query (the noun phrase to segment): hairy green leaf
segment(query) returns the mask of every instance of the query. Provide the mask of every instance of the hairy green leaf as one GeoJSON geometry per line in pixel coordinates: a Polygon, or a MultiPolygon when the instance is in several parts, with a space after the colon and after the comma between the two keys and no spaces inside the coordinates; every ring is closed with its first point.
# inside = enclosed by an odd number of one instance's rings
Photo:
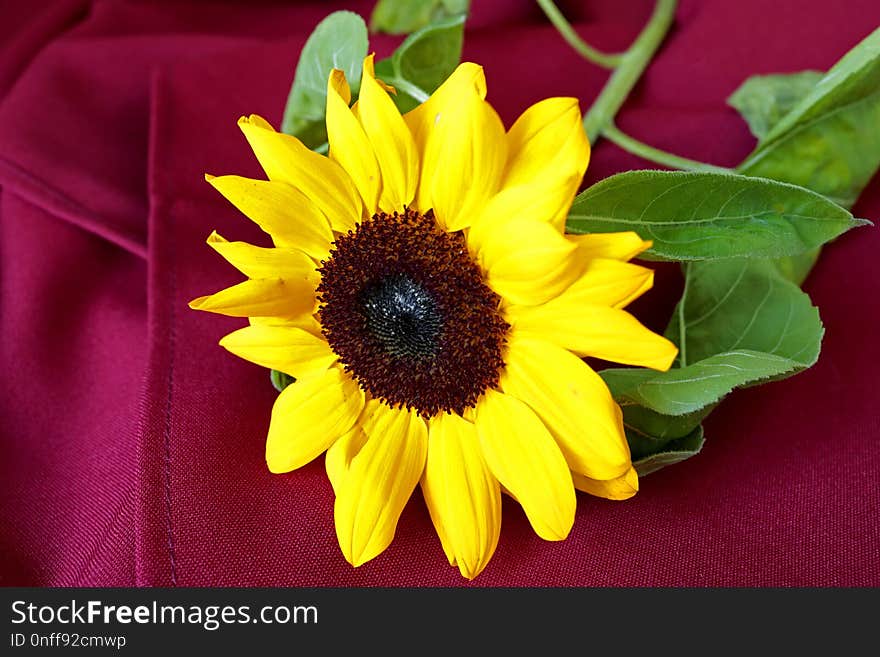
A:
{"type": "Polygon", "coordinates": [[[694,430],[709,414],[717,404],[711,404],[691,413],[679,415],[669,415],[663,414],[641,405],[622,402],[621,406],[625,428],[636,431],[641,434],[651,436],[657,444],[663,443],[686,436],[694,430]]]}
{"type": "Polygon", "coordinates": [[[284,112],[281,131],[298,137],[309,147],[315,149],[326,143],[327,139],[325,120],[328,78],[332,69],[336,68],[344,71],[352,91],[352,96],[356,96],[359,89],[362,65],[368,50],[368,37],[366,25],[358,14],[348,11],[338,11],[332,13],[319,23],[308,39],[300,55],[291,89],[284,112]]]}
{"type": "Polygon", "coordinates": [[[812,90],[824,74],[817,71],[804,71],[788,74],[755,75],[748,78],[742,84],[727,100],[730,106],[737,109],[747,123],[753,135],[760,140],[800,101],[812,90]]]}
{"type": "Polygon", "coordinates": [[[845,207],[851,207],[880,164],[880,34],[879,27],[848,53],[820,79],[811,91],[772,127],[755,149],[738,169],[743,174],[770,178],[804,186],[825,195],[845,207]]]}
{"type": "Polygon", "coordinates": [[[664,171],[629,171],[606,178],[579,194],[568,214],[567,229],[573,233],[624,231],[634,230],[644,239],[653,240],[653,246],[643,257],[664,260],[699,260],[739,257],[778,257],[799,254],[813,249],[855,226],[867,223],[815,192],[793,185],[771,180],[723,173],[664,171]]]}
{"type": "Polygon", "coordinates": [[[370,29],[374,32],[383,32],[391,34],[407,34],[420,29],[433,22],[437,22],[450,17],[460,16],[467,13],[469,4],[468,0],[379,0],[375,6],[370,19],[370,29]]]}
{"type": "MultiPolygon", "coordinates": [[[[797,366],[791,373],[812,365],[818,359],[823,331],[818,312],[806,294],[790,281],[783,277],[772,261],[735,259],[720,261],[689,263],[685,265],[685,290],[665,334],[679,345],[679,367],[685,367],[716,355],[741,350],[758,352],[787,359],[797,366]]],[[[771,367],[768,359],[764,368],[771,367]]]]}
{"type": "Polygon", "coordinates": [[[783,276],[800,287],[817,261],[821,251],[821,247],[812,250],[793,256],[789,256],[772,260],[778,269],[783,276]]]}
{"type": "Polygon", "coordinates": [[[702,448],[704,442],[703,427],[699,426],[687,436],[660,444],[652,444],[652,438],[626,433],[633,452],[633,465],[640,476],[644,476],[667,466],[680,462],[697,454],[702,448]]]}
{"type": "MultiPolygon", "coordinates": [[[[601,374],[618,401],[623,405],[637,404],[668,416],[690,415],[717,402],[735,388],[763,381],[802,370],[812,364],[778,355],[747,349],[739,349],[713,355],[685,367],[672,369],[666,372],[638,369],[606,369],[601,374]]],[[[659,433],[660,426],[652,432],[659,433]]]]}
{"type": "Polygon", "coordinates": [[[600,373],[622,408],[632,450],[644,456],[666,450],[668,444],[695,429],[724,397],[736,388],[784,378],[810,367],[818,358],[824,331],[817,310],[796,284],[784,277],[772,260],[729,259],[685,264],[685,289],[666,334],[680,346],[679,366],[666,372],[629,368],[606,369],[600,373]]]}

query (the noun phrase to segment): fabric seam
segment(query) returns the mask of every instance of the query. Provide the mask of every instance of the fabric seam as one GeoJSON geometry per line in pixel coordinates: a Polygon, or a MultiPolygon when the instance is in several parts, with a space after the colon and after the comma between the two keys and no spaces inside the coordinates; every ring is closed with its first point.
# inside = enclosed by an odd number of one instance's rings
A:
{"type": "Polygon", "coordinates": [[[176,345],[176,330],[175,326],[176,316],[175,308],[176,290],[176,256],[173,239],[168,241],[169,256],[169,310],[167,383],[163,433],[163,483],[167,538],[170,565],[170,574],[172,586],[177,586],[177,568],[172,516],[171,475],[171,459],[170,450],[172,421],[172,407],[174,388],[173,381],[176,345]]]}

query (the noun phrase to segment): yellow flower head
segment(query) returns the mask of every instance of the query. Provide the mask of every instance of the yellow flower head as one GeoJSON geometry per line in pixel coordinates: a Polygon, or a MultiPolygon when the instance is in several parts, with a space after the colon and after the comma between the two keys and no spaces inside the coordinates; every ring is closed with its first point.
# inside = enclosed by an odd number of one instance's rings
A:
{"type": "Polygon", "coordinates": [[[507,132],[486,98],[482,67],[466,62],[421,106],[402,116],[374,72],[372,55],[364,61],[360,98],[353,107],[344,73],[333,70],[328,83],[327,122],[329,157],[321,156],[253,114],[238,122],[269,180],[208,176],[210,183],[273,238],[273,249],[211,236],[207,242],[248,278],[245,282],[192,301],[190,307],[250,319],[249,325],[224,337],[220,344],[237,356],[296,377],[274,403],[266,447],[267,466],[274,474],[295,470],[326,452],[326,469],[336,495],[335,520],[339,546],[355,567],[379,555],[391,543],[399,517],[415,487],[420,486],[447,558],[471,579],[487,565],[500,537],[502,489],[520,503],[537,535],[548,540],[564,540],[575,521],[576,489],[611,499],[628,499],[638,489],[619,409],[600,377],[580,357],[588,356],[663,370],[672,365],[676,346],[645,328],[622,308],[652,286],[652,270],[626,262],[651,245],[632,233],[567,236],[564,220],[587,165],[590,151],[575,98],[550,98],[528,108],[507,132]]]}

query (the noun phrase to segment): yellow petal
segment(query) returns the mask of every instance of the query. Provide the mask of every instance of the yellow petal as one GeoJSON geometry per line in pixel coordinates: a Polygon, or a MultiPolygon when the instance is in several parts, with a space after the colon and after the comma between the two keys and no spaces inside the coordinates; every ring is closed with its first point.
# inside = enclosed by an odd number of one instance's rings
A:
{"type": "Polygon", "coordinates": [[[329,157],[340,164],[351,177],[365,203],[369,214],[374,213],[378,207],[378,201],[382,183],[379,166],[372,146],[361,124],[349,107],[350,97],[350,90],[343,71],[334,69],[329,76],[326,120],[329,148],[329,157]]]}
{"type": "Polygon", "coordinates": [[[240,176],[229,175],[220,177],[206,176],[206,180],[237,208],[271,236],[275,246],[297,248],[318,260],[326,259],[333,238],[331,229],[326,217],[305,195],[286,183],[250,179],[240,176]]]}
{"type": "Polygon", "coordinates": [[[351,462],[349,469],[339,487],[335,503],[335,522],[338,541],[345,558],[354,566],[359,566],[380,554],[392,542],[399,517],[423,473],[427,449],[427,427],[423,419],[414,413],[404,409],[394,409],[381,403],[364,427],[367,438],[366,442],[351,462]]]}
{"type": "Polygon", "coordinates": [[[239,125],[260,163],[270,180],[288,183],[306,195],[326,216],[334,230],[345,232],[361,220],[363,206],[359,195],[349,175],[335,162],[310,150],[294,137],[276,132],[268,122],[256,115],[239,118],[239,125]]]}
{"type": "Polygon", "coordinates": [[[382,176],[382,188],[379,207],[386,213],[402,212],[414,199],[419,177],[419,156],[413,137],[391,98],[375,78],[372,53],[364,60],[359,102],[359,117],[379,164],[382,176]]]}
{"type": "Polygon", "coordinates": [[[371,404],[380,403],[370,399],[366,404],[360,420],[347,432],[333,443],[328,449],[325,456],[325,468],[335,494],[339,494],[341,485],[349,470],[351,462],[366,442],[367,436],[360,423],[364,417],[369,417],[372,413],[371,404]]]}
{"type": "Polygon", "coordinates": [[[208,238],[207,243],[233,266],[250,278],[255,279],[281,278],[287,281],[305,282],[314,289],[320,281],[314,260],[300,250],[291,248],[263,248],[244,242],[229,242],[215,231],[208,238]]]}
{"type": "Polygon", "coordinates": [[[576,248],[548,223],[531,219],[519,218],[504,222],[485,236],[477,258],[485,269],[489,286],[510,303],[529,305],[539,304],[559,294],[575,280],[583,267],[574,257],[576,248]]]}
{"type": "Polygon", "coordinates": [[[539,306],[527,307],[512,307],[507,309],[506,318],[517,331],[530,334],[556,344],[581,356],[589,356],[623,364],[638,365],[664,371],[670,367],[677,355],[677,347],[667,339],[651,331],[626,311],[604,306],[579,304],[576,298],[569,298],[564,294],[539,306]]]}
{"type": "Polygon", "coordinates": [[[560,295],[568,303],[576,305],[598,305],[622,308],[651,288],[653,283],[654,272],[650,269],[630,263],[611,259],[598,258],[587,261],[583,274],[567,289],[560,295]]]}
{"type": "Polygon", "coordinates": [[[532,182],[535,178],[548,174],[557,175],[578,175],[582,177],[589,161],[590,149],[589,142],[583,128],[578,99],[570,97],[555,97],[542,100],[526,109],[513,125],[508,133],[507,139],[509,146],[510,157],[505,174],[505,183],[512,186],[532,182]]]}
{"type": "Polygon", "coordinates": [[[562,232],[568,211],[585,172],[590,157],[590,146],[582,125],[581,115],[577,99],[560,97],[543,100],[528,108],[516,121],[507,134],[509,156],[502,188],[525,186],[535,195],[541,197],[545,208],[546,219],[562,232]]]}
{"type": "Polygon", "coordinates": [[[573,480],[576,488],[592,495],[612,500],[623,500],[631,498],[637,493],[639,488],[638,475],[635,469],[631,467],[625,474],[613,479],[604,481],[589,478],[573,472],[573,480]]]}
{"type": "Polygon", "coordinates": [[[576,502],[571,475],[560,449],[542,422],[527,405],[511,396],[489,389],[478,404],[476,424],[483,455],[492,473],[522,506],[535,532],[544,540],[562,540],[567,536],[573,524],[576,502]]]}
{"type": "Polygon", "coordinates": [[[434,490],[426,483],[427,465],[426,463],[426,471],[423,475],[420,481],[423,496],[435,529],[448,562],[452,566],[457,566],[456,555],[454,546],[443,523],[443,517],[442,512],[438,510],[438,506],[443,503],[434,497],[434,490]]]}
{"type": "Polygon", "coordinates": [[[507,148],[503,124],[497,114],[472,86],[461,85],[460,93],[438,106],[426,143],[419,191],[418,206],[422,211],[433,207],[438,224],[448,231],[457,231],[470,225],[486,203],[499,189],[506,159],[507,148]]]}
{"type": "MultiPolygon", "coordinates": [[[[551,224],[557,233],[563,233],[562,229],[552,223],[559,206],[556,195],[551,191],[538,189],[529,185],[521,185],[504,188],[487,201],[479,215],[474,219],[467,234],[468,245],[472,254],[478,254],[486,239],[494,233],[508,231],[506,224],[517,221],[532,220],[551,224]]],[[[561,189],[567,184],[563,181],[554,181],[555,186],[567,196],[567,203],[571,203],[571,194],[565,189],[561,189]]]]}
{"type": "Polygon", "coordinates": [[[220,340],[220,345],[239,357],[267,368],[284,372],[298,379],[305,378],[323,372],[338,359],[325,340],[299,328],[284,326],[251,325],[228,334],[220,340]]]}
{"type": "Polygon", "coordinates": [[[508,350],[501,378],[501,386],[506,393],[526,403],[538,416],[554,437],[565,458],[570,470],[596,479],[612,479],[625,473],[631,466],[629,448],[625,438],[621,412],[601,378],[589,366],[576,356],[553,344],[520,336],[514,331],[508,337],[508,350]]]}
{"type": "Polygon", "coordinates": [[[295,381],[280,393],[273,406],[266,446],[266,460],[269,470],[274,473],[282,473],[296,469],[313,460],[353,426],[364,405],[364,394],[356,382],[347,374],[337,367],[332,367],[316,375],[295,381]]]}
{"type": "Polygon", "coordinates": [[[279,279],[248,280],[210,295],[197,298],[189,303],[189,308],[238,317],[264,316],[293,317],[312,312],[315,305],[314,287],[302,281],[288,281],[279,279]]]}
{"type": "Polygon", "coordinates": [[[451,554],[462,575],[472,580],[484,569],[496,548],[501,528],[501,501],[500,486],[489,470],[482,456],[476,427],[458,415],[443,413],[433,417],[429,423],[429,440],[426,467],[422,483],[423,493],[433,521],[443,541],[448,544],[447,555],[451,554]]]}
{"type": "MultiPolygon", "coordinates": [[[[473,63],[466,62],[460,64],[453,72],[429,98],[429,99],[404,115],[403,118],[411,133],[419,155],[424,155],[428,137],[433,128],[438,113],[449,104],[454,104],[463,92],[469,89],[475,90],[480,98],[484,99],[486,95],[486,81],[482,67],[473,63]]],[[[430,201],[428,192],[424,197],[430,201]]],[[[428,204],[423,210],[431,208],[428,204]]]]}
{"type": "Polygon", "coordinates": [[[580,258],[607,258],[627,261],[653,246],[651,240],[642,240],[637,233],[631,231],[614,233],[598,233],[579,235],[569,235],[568,239],[577,245],[580,258]]]}
{"type": "Polygon", "coordinates": [[[264,317],[252,316],[248,317],[249,324],[253,326],[286,327],[302,329],[317,337],[322,337],[321,326],[312,314],[306,314],[293,317],[264,317]]]}

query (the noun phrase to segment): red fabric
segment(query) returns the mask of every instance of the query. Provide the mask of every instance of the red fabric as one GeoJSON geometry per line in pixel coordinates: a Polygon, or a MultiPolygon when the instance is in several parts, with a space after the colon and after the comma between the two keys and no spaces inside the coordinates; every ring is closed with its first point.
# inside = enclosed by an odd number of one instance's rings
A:
{"type": "MultiPolygon", "coordinates": [[[[246,3],[81,1],[28,3],[0,2],[0,361],[4,374],[0,388],[0,582],[4,585],[466,585],[456,570],[447,565],[418,491],[405,510],[391,548],[372,562],[353,570],[338,550],[332,522],[332,494],[321,460],[287,475],[270,475],[264,464],[264,441],[274,394],[266,371],[231,356],[215,343],[241,321],[189,311],[187,301],[238,279],[203,242],[214,227],[229,238],[263,240],[256,230],[201,179],[204,172],[261,175],[235,122],[240,114],[261,113],[277,126],[299,50],[316,21],[340,6],[368,14],[373,2],[246,3]]],[[[639,495],[621,504],[580,495],[577,517],[569,539],[551,544],[535,536],[518,506],[505,500],[501,541],[494,559],[472,586],[880,586],[880,456],[875,363],[880,362],[880,269],[878,228],[862,228],[828,246],[806,285],[828,329],[819,365],[793,379],[734,393],[706,420],[707,445],[697,457],[644,478],[639,495]]],[[[682,0],[666,43],[618,118],[621,128],[661,148],[724,165],[736,165],[754,145],[745,125],[723,100],[749,74],[826,68],[880,23],[880,4],[873,0],[787,2],[682,0]]],[[[508,125],[530,103],[551,95],[577,95],[585,109],[607,76],[572,53],[531,2],[476,1],[465,39],[465,58],[486,66],[490,99],[508,125]]],[[[651,1],[562,3],[585,38],[608,50],[624,48],[650,14],[651,1]]],[[[662,330],[681,286],[675,267],[658,267],[658,286],[634,308],[654,328],[662,330]]],[[[586,182],[648,164],[604,142],[595,149],[586,182]]],[[[855,209],[857,215],[880,220],[880,184],[874,180],[855,209]]],[[[388,36],[372,40],[378,55],[387,55],[399,40],[388,36]]]]}

